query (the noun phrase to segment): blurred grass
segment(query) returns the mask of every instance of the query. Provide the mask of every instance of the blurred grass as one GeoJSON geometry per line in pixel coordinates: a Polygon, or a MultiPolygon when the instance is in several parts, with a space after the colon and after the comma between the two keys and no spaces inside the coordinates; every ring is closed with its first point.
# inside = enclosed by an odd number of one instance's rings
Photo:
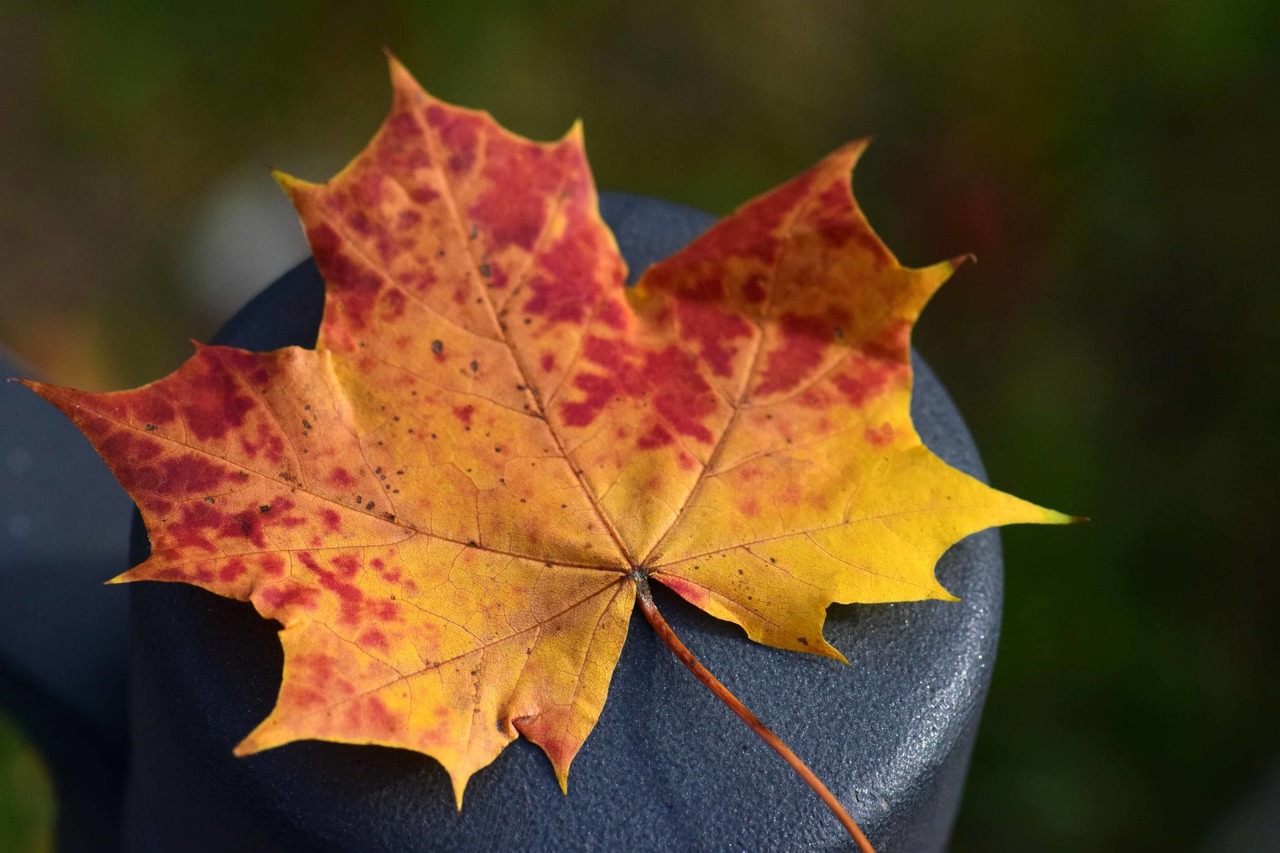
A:
{"type": "MultiPolygon", "coordinates": [[[[916,339],[966,412],[997,486],[1096,520],[1068,531],[1014,530],[1007,533],[1008,600],[1000,659],[954,850],[1121,850],[1195,846],[1280,756],[1274,719],[1278,682],[1275,498],[1278,298],[1271,274],[1280,127],[1272,100],[1280,87],[1280,13],[1260,0],[927,3],[743,2],[728,8],[675,2],[361,4],[232,1],[220,4],[49,4],[0,14],[0,305],[0,340],[62,382],[102,388],[141,384],[170,370],[224,319],[204,313],[179,272],[192,226],[221,175],[275,166],[321,180],[363,146],[388,104],[380,47],[389,45],[437,95],[488,109],[518,132],[554,138],[581,115],[598,184],[723,212],[804,168],[850,137],[878,135],[856,179],[860,201],[890,246],[911,265],[973,250],[981,260],[945,288],[925,314],[916,339]]],[[[24,792],[0,787],[0,809],[24,792]]]]}
{"type": "Polygon", "coordinates": [[[41,757],[26,741],[21,732],[4,716],[0,714],[0,851],[7,853],[45,853],[53,849],[53,828],[54,808],[52,787],[41,757]]]}

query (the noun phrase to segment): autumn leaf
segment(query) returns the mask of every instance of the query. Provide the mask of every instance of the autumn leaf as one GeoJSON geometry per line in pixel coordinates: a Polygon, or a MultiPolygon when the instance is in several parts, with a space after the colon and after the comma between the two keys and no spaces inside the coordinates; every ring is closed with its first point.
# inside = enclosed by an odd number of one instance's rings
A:
{"type": "Polygon", "coordinates": [[[460,805],[467,780],[519,735],[545,750],[561,784],[601,711],[637,600],[653,620],[647,582],[656,581],[761,643],[843,659],[822,637],[827,605],[952,598],[934,577],[935,562],[953,542],[992,525],[1071,520],[988,487],[945,464],[924,447],[910,420],[910,331],[925,303],[960,261],[905,269],[874,235],[853,199],[849,176],[866,143],[847,145],[795,179],[745,205],[627,289],[624,263],[600,215],[578,125],[557,143],[534,143],[507,132],[486,115],[432,99],[393,59],[394,108],[367,149],[326,185],[278,176],[296,206],[328,290],[317,348],[257,353],[205,345],[173,375],[133,391],[93,393],[30,383],[78,424],[137,503],[151,535],[152,557],[115,580],[181,581],[250,603],[283,626],[284,674],[275,710],[235,748],[242,756],[305,738],[407,748],[434,756],[449,773],[460,805]]]}

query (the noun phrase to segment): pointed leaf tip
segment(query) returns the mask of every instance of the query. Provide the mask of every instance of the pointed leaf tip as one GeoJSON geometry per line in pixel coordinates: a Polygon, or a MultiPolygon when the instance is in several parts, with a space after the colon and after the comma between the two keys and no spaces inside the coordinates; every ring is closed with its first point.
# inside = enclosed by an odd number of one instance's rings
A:
{"type": "Polygon", "coordinates": [[[572,122],[571,126],[561,138],[561,142],[569,142],[576,143],[580,145],[584,143],[584,123],[582,118],[578,117],[572,122]]]}
{"type": "Polygon", "coordinates": [[[844,144],[821,161],[828,168],[845,173],[847,176],[851,176],[861,158],[873,140],[869,137],[863,137],[844,144]]]}
{"type": "Polygon", "coordinates": [[[450,775],[457,811],[462,812],[465,789],[469,781],[470,774],[454,773],[451,772],[450,775]]]}
{"type": "Polygon", "coordinates": [[[272,169],[271,174],[274,179],[288,195],[292,198],[308,188],[316,185],[302,179],[296,177],[282,170],[276,169],[272,169]]]}
{"type": "Polygon", "coordinates": [[[388,49],[383,48],[388,67],[388,73],[392,84],[393,96],[398,96],[407,93],[411,93],[422,98],[430,97],[409,69],[388,49]]]}

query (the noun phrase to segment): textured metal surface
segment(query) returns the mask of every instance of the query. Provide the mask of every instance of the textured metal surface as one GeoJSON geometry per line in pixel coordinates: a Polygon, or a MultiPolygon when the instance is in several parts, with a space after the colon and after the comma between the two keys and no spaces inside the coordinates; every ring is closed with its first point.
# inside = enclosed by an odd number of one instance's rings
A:
{"type": "MultiPolygon", "coordinates": [[[[456,813],[445,772],[427,756],[391,749],[303,741],[240,760],[230,750],[272,708],[282,660],[275,624],[260,619],[249,606],[182,585],[140,584],[133,589],[132,716],[134,752],[127,821],[127,846],[137,850],[219,850],[231,848],[405,850],[832,850],[852,848],[836,821],[786,766],[683,669],[636,615],[599,724],[572,767],[569,797],[560,795],[549,764],[537,748],[519,740],[470,782],[464,811],[456,813]]],[[[826,632],[851,665],[754,645],[736,627],[707,617],[659,588],[654,594],[667,618],[695,653],[824,779],[884,853],[945,849],[995,655],[1002,580],[998,536],[989,531],[960,542],[939,563],[941,580],[964,602],[831,607],[826,632]]],[[[281,279],[229,323],[217,341],[257,349],[313,343],[323,295],[318,275],[309,261],[281,279]]],[[[655,201],[606,195],[602,207],[634,272],[677,249],[711,222],[706,215],[655,201]]],[[[918,360],[913,416],[926,442],[948,462],[981,477],[979,457],[958,413],[932,372],[918,360]]]]}
{"type": "Polygon", "coordinates": [[[33,378],[32,370],[0,354],[0,666],[18,673],[114,739],[124,730],[123,694],[127,597],[102,588],[101,583],[128,567],[128,525],[133,505],[84,437],[62,413],[23,386],[2,380],[13,377],[33,378]]]}
{"type": "MultiPolygon", "coordinates": [[[[52,775],[56,800],[55,837],[59,852],[112,851],[117,845],[125,751],[125,649],[127,633],[127,594],[102,588],[102,582],[127,567],[129,518],[133,505],[86,440],[61,413],[24,387],[0,380],[0,708],[17,720],[42,754],[52,775]]],[[[31,370],[0,353],[0,379],[33,376],[31,370]]]]}

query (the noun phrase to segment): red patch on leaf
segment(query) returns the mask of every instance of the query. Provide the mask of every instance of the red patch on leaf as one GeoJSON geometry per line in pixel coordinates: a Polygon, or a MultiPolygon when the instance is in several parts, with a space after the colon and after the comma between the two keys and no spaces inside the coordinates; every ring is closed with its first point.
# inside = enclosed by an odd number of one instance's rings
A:
{"type": "Polygon", "coordinates": [[[220,550],[209,540],[210,533],[223,527],[226,516],[214,506],[203,501],[183,505],[179,520],[162,528],[166,538],[171,538],[179,548],[197,548],[211,552],[220,550]]]}
{"type": "MultiPolygon", "coordinates": [[[[364,262],[356,260],[346,248],[343,239],[328,224],[322,223],[308,228],[307,235],[317,266],[326,280],[331,283],[330,293],[336,293],[350,327],[359,330],[366,327],[370,313],[384,285],[383,278],[368,268],[364,262]]],[[[326,315],[326,326],[331,325],[330,318],[326,315]]]]}
{"type": "Polygon", "coordinates": [[[587,394],[584,399],[563,403],[560,410],[565,423],[571,426],[589,426],[614,397],[622,399],[638,398],[651,400],[655,411],[677,433],[710,444],[713,436],[701,421],[715,411],[715,394],[698,371],[696,361],[673,345],[655,353],[644,353],[638,365],[633,350],[623,343],[589,335],[583,345],[583,358],[608,371],[603,374],[583,373],[575,377],[573,385],[587,394]]]}
{"type": "Polygon", "coordinates": [[[283,577],[286,571],[286,561],[284,557],[277,553],[265,553],[260,556],[258,561],[263,574],[268,577],[283,577]]]}
{"type": "Polygon", "coordinates": [[[907,365],[866,358],[856,358],[851,369],[835,374],[832,378],[833,383],[851,405],[861,408],[870,400],[887,390],[892,380],[899,377],[905,377],[907,373],[907,365]]]}
{"type": "MultiPolygon", "coordinates": [[[[593,313],[601,297],[610,287],[622,285],[622,264],[614,264],[602,274],[598,265],[604,243],[590,218],[592,212],[584,204],[572,198],[563,206],[562,213],[566,220],[564,232],[539,255],[539,264],[529,284],[532,295],[524,305],[524,313],[542,317],[550,323],[581,323],[593,313]]],[[[611,302],[602,307],[602,322],[614,328],[621,328],[624,318],[611,302]]],[[[565,149],[570,156],[581,157],[580,152],[565,149]]]]}
{"type": "Polygon", "coordinates": [[[369,628],[364,631],[358,636],[357,641],[363,647],[375,648],[381,651],[385,652],[389,650],[389,645],[385,634],[381,631],[375,628],[369,628]]]}
{"type": "MultiPolygon", "coordinates": [[[[246,380],[235,375],[262,371],[261,355],[218,347],[202,347],[195,358],[190,361],[191,370],[171,379],[175,386],[170,392],[178,399],[182,418],[194,438],[199,441],[221,438],[231,431],[241,428],[247,414],[255,405],[254,399],[242,392],[246,380]]],[[[249,382],[267,378],[249,376],[249,382]]]]}
{"type": "Polygon", "coordinates": [[[864,436],[868,442],[877,447],[882,448],[886,447],[891,444],[894,436],[894,431],[892,425],[885,421],[879,428],[867,427],[864,431],[864,436]]]}
{"type": "Polygon", "coordinates": [[[228,583],[235,582],[247,572],[248,568],[244,561],[238,558],[233,558],[223,565],[218,574],[219,580],[228,583]]]}
{"type": "Polygon", "coordinates": [[[649,430],[637,439],[636,446],[640,449],[651,449],[669,445],[673,443],[674,438],[668,430],[661,424],[654,424],[649,430]]]}
{"type": "Polygon", "coordinates": [[[545,224],[548,211],[544,201],[547,190],[553,190],[560,179],[558,171],[549,163],[543,150],[517,139],[491,135],[486,146],[484,172],[487,189],[468,211],[471,218],[484,233],[487,245],[494,249],[515,245],[527,251],[532,249],[545,224]],[[529,192],[512,193],[510,189],[515,186],[527,188],[529,192]]]}
{"type": "Polygon", "coordinates": [[[698,353],[708,364],[715,375],[727,378],[732,375],[732,358],[737,354],[737,347],[732,344],[735,339],[752,337],[753,326],[740,316],[720,309],[717,305],[681,299],[677,304],[676,313],[684,339],[696,344],[698,353]]]}
{"type": "Polygon", "coordinates": [[[768,354],[765,367],[761,374],[761,379],[753,394],[760,396],[789,391],[797,387],[803,380],[811,375],[821,363],[824,354],[834,337],[831,325],[825,318],[788,314],[781,317],[779,327],[782,344],[768,354]]]}
{"type": "Polygon", "coordinates": [[[136,420],[142,423],[157,425],[163,425],[174,421],[177,416],[177,410],[169,401],[155,394],[140,393],[130,400],[130,407],[136,420]]]}
{"type": "Polygon", "coordinates": [[[324,508],[321,513],[321,517],[324,527],[326,533],[331,534],[341,531],[341,516],[337,511],[331,508],[324,508]]]}
{"type": "Polygon", "coordinates": [[[360,568],[360,561],[355,555],[349,554],[340,554],[331,561],[332,565],[339,571],[344,578],[349,579],[353,578],[358,572],[360,568]]]}
{"type": "Polygon", "coordinates": [[[278,612],[297,607],[309,610],[316,606],[319,591],[314,588],[295,584],[281,587],[271,587],[263,589],[260,594],[263,601],[274,611],[278,612]]]}
{"type": "Polygon", "coordinates": [[[654,578],[678,594],[687,601],[695,606],[704,608],[710,599],[708,591],[704,588],[693,584],[682,578],[658,574],[654,578]]]}
{"type": "Polygon", "coordinates": [[[389,288],[385,293],[382,300],[381,318],[383,322],[392,322],[404,315],[407,299],[399,288],[389,288]]]}
{"type": "Polygon", "coordinates": [[[359,588],[320,566],[312,554],[306,551],[300,551],[297,555],[300,562],[317,577],[319,584],[337,597],[339,604],[338,621],[349,626],[359,624],[361,607],[365,597],[359,588]]]}
{"type": "Polygon", "coordinates": [[[266,423],[258,423],[256,431],[256,439],[251,441],[250,437],[241,432],[239,440],[241,449],[246,459],[254,459],[261,456],[273,464],[278,464],[283,460],[285,447],[285,443],[282,437],[278,434],[266,423]]]}
{"type": "Polygon", "coordinates": [[[427,122],[436,130],[443,148],[451,152],[446,162],[447,168],[457,176],[469,171],[475,161],[479,136],[483,119],[476,115],[454,110],[446,110],[441,104],[431,104],[426,111],[427,122]]]}

